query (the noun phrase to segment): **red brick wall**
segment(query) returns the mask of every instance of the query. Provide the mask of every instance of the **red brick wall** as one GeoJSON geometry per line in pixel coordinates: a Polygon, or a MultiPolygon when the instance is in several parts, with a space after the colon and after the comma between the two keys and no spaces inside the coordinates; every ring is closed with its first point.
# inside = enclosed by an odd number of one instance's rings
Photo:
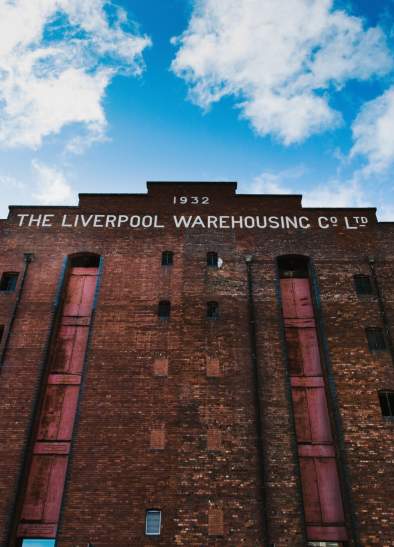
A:
{"type": "MultiPolygon", "coordinates": [[[[80,209],[13,209],[9,221],[0,221],[0,271],[23,271],[23,252],[34,252],[0,376],[0,544],[6,545],[16,494],[24,488],[20,478],[51,327],[56,291],[65,255],[86,250],[103,255],[104,263],[67,479],[57,544],[61,547],[93,546],[204,545],[263,546],[263,510],[268,518],[270,541],[278,547],[303,546],[303,514],[277,292],[275,257],[292,252],[310,256],[315,266],[328,349],[328,372],[337,398],[332,401],[343,432],[344,459],[351,489],[353,515],[361,545],[390,545],[394,540],[392,494],[394,490],[394,423],[382,418],[376,391],[394,387],[393,365],[389,353],[370,354],[363,328],[382,325],[376,297],[357,297],[353,285],[354,273],[368,273],[367,255],[376,255],[376,267],[390,321],[394,319],[392,224],[374,224],[372,210],[362,212],[373,220],[369,227],[356,230],[237,230],[173,229],[169,216],[176,214],[265,214],[344,215],[344,211],[301,210],[299,197],[234,196],[231,184],[177,186],[151,185],[149,196],[82,196],[80,209]],[[63,214],[107,212],[113,214],[159,214],[168,229],[30,228],[16,227],[15,214],[24,212],[63,214]],[[261,380],[260,396],[266,471],[266,507],[262,507],[249,331],[245,254],[255,255],[252,263],[258,357],[261,380]],[[144,535],[146,508],[162,510],[162,536],[151,538],[144,535]],[[176,207],[170,202],[174,194],[209,195],[211,205],[176,207]],[[213,509],[223,511],[223,535],[209,535],[213,509]],[[169,299],[173,306],[168,321],[157,318],[157,301],[169,299]],[[224,264],[218,270],[206,267],[206,252],[217,251],[224,264]],[[166,438],[162,449],[151,450],[151,431],[161,429],[166,438]],[[208,450],[208,431],[220,430],[221,450],[208,450]],[[206,319],[206,301],[219,302],[220,319],[206,319]],[[161,267],[161,254],[166,249],[174,252],[174,266],[161,267]]],[[[15,294],[0,294],[0,325],[9,322],[15,294]]]]}

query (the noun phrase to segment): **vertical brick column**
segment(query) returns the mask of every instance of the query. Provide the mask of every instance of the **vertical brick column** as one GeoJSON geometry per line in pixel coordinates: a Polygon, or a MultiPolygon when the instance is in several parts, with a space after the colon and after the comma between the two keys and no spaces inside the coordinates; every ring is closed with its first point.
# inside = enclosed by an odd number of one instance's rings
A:
{"type": "Polygon", "coordinates": [[[309,278],[281,278],[281,288],[283,312],[293,406],[294,412],[307,533],[308,540],[325,541],[347,541],[347,536],[340,483],[336,459],[336,453],[326,397],[325,384],[321,361],[319,344],[313,307],[309,278]]]}
{"type": "Polygon", "coordinates": [[[98,272],[97,267],[73,267],[70,271],[65,292],[65,298],[57,332],[50,355],[48,375],[34,440],[33,449],[18,530],[18,537],[54,538],[56,537],[75,418],[77,410],[83,368],[86,352],[98,272]]]}

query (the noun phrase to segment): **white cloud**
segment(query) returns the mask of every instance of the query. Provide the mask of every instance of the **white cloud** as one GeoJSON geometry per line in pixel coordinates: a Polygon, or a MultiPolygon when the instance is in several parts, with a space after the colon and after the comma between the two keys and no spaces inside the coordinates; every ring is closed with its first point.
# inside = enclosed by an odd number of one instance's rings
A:
{"type": "Polygon", "coordinates": [[[275,172],[269,171],[265,171],[255,177],[247,190],[252,193],[283,194],[302,194],[302,205],[305,207],[361,207],[366,206],[368,200],[360,182],[355,178],[345,181],[333,180],[326,183],[319,184],[311,188],[304,188],[300,180],[305,173],[305,169],[302,167],[275,172]],[[296,180],[296,183],[290,182],[296,180]]]}
{"type": "Polygon", "coordinates": [[[385,171],[389,167],[394,163],[394,85],[381,96],[365,104],[352,126],[354,143],[350,156],[363,155],[367,160],[367,164],[364,170],[364,174],[368,175],[385,171]]]}
{"type": "Polygon", "coordinates": [[[86,130],[86,142],[103,139],[106,126],[106,119],[102,104],[106,89],[112,78],[119,72],[127,72],[138,76],[143,69],[142,51],[151,44],[149,38],[137,34],[128,22],[124,10],[115,7],[106,0],[0,0],[0,145],[5,147],[26,146],[35,149],[39,147],[46,136],[58,133],[65,126],[72,123],[83,124],[86,130]]]}
{"type": "Polygon", "coordinates": [[[45,164],[36,160],[32,160],[32,166],[35,173],[36,185],[35,191],[33,191],[32,196],[39,204],[46,205],[73,204],[76,200],[76,195],[71,185],[67,180],[65,176],[59,169],[45,165],[45,164]]]}
{"type": "Polygon", "coordinates": [[[301,141],[311,135],[341,122],[341,115],[330,107],[327,92],[342,87],[349,79],[366,79],[375,74],[383,74],[391,69],[392,62],[383,33],[379,28],[364,29],[361,19],[350,16],[343,11],[333,9],[333,0],[220,0],[195,0],[193,13],[186,31],[172,42],[179,47],[171,69],[189,84],[189,95],[191,100],[206,110],[213,103],[228,95],[236,97],[243,116],[249,120],[256,131],[262,135],[272,134],[287,144],[301,141]]]}

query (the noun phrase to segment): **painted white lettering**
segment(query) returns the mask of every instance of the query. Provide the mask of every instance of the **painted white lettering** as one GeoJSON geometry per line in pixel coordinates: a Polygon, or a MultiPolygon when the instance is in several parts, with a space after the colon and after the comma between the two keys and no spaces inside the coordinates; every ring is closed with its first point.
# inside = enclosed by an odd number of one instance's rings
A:
{"type": "Polygon", "coordinates": [[[130,227],[134,228],[138,228],[141,224],[141,217],[137,215],[134,215],[130,217],[130,219],[129,223],[130,227]]]}
{"type": "Polygon", "coordinates": [[[117,219],[116,215],[107,215],[106,218],[105,223],[105,227],[110,227],[115,228],[116,220],[117,219]]]}
{"type": "Polygon", "coordinates": [[[298,228],[298,221],[297,217],[287,217],[287,216],[285,217],[286,227],[287,229],[294,228],[298,228]]]}
{"type": "Polygon", "coordinates": [[[28,225],[31,226],[34,224],[38,225],[39,227],[41,222],[42,216],[41,214],[36,217],[33,216],[35,215],[30,215],[29,221],[28,225]]]}
{"type": "Polygon", "coordinates": [[[255,218],[251,216],[247,216],[243,218],[244,222],[244,226],[249,229],[253,229],[255,226],[255,218]]]}
{"type": "Polygon", "coordinates": [[[304,229],[308,229],[312,226],[311,225],[309,221],[309,218],[305,216],[301,216],[300,218],[299,216],[299,226],[304,229]]]}
{"type": "Polygon", "coordinates": [[[154,215],[154,227],[157,228],[165,228],[165,226],[164,225],[160,225],[159,222],[158,215],[154,215]]]}
{"type": "Polygon", "coordinates": [[[147,215],[142,218],[142,226],[145,228],[150,228],[153,224],[153,217],[148,215],[147,215]]]}
{"type": "Polygon", "coordinates": [[[263,217],[256,217],[256,226],[261,229],[265,229],[267,226],[267,217],[265,216],[263,217]],[[264,219],[263,220],[263,221],[260,220],[264,219]]]}
{"type": "Polygon", "coordinates": [[[83,227],[87,227],[91,222],[93,220],[94,216],[93,214],[89,215],[86,219],[85,216],[86,215],[81,214],[80,216],[81,222],[83,227]]]}
{"type": "Polygon", "coordinates": [[[104,227],[103,222],[104,217],[105,219],[105,215],[103,214],[96,214],[94,217],[94,221],[93,226],[96,227],[100,227],[100,228],[104,227]]]}
{"type": "Polygon", "coordinates": [[[272,216],[273,217],[269,217],[268,220],[270,227],[271,228],[275,229],[279,228],[280,225],[278,217],[272,216]]]}
{"type": "Polygon", "coordinates": [[[349,220],[347,216],[344,217],[346,229],[357,229],[357,227],[355,226],[351,226],[349,222],[349,220]]]}
{"type": "Polygon", "coordinates": [[[202,226],[200,227],[205,228],[205,224],[201,216],[196,216],[194,219],[191,227],[194,228],[197,226],[202,226]]]}
{"type": "Polygon", "coordinates": [[[118,224],[117,222],[118,227],[125,223],[129,220],[129,217],[126,215],[119,215],[118,220],[118,224]]]}
{"type": "Polygon", "coordinates": [[[231,226],[233,229],[237,226],[235,225],[239,225],[240,228],[243,228],[243,217],[238,217],[238,221],[233,215],[231,218],[231,226]]]}
{"type": "Polygon", "coordinates": [[[229,216],[220,216],[219,219],[219,225],[221,229],[229,229],[230,227],[228,223],[230,218],[229,216]]]}
{"type": "Polygon", "coordinates": [[[48,227],[52,226],[51,219],[52,218],[56,215],[52,214],[45,214],[43,217],[42,226],[47,227],[48,227]]]}
{"type": "Polygon", "coordinates": [[[178,217],[174,215],[173,218],[176,228],[185,227],[185,228],[189,228],[190,225],[193,218],[192,216],[186,217],[184,216],[178,217]]]}
{"type": "Polygon", "coordinates": [[[318,226],[322,229],[326,229],[330,227],[327,217],[318,217],[318,226]]]}
{"type": "Polygon", "coordinates": [[[213,228],[217,229],[217,225],[218,221],[217,217],[213,216],[208,216],[207,219],[207,228],[213,228]]]}
{"type": "Polygon", "coordinates": [[[63,215],[61,226],[64,227],[72,227],[72,224],[68,224],[66,223],[67,219],[67,214],[63,215]]]}
{"type": "Polygon", "coordinates": [[[19,224],[18,224],[20,228],[23,225],[25,217],[27,217],[30,215],[28,214],[18,214],[17,217],[20,217],[19,224]]]}

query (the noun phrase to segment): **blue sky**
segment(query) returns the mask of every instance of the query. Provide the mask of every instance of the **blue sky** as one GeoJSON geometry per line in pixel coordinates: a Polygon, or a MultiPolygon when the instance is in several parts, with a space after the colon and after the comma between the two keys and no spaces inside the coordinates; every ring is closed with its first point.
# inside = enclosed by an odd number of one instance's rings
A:
{"type": "Polygon", "coordinates": [[[0,217],[6,217],[8,204],[74,204],[78,192],[145,192],[145,180],[237,180],[239,193],[303,193],[305,206],[377,206],[380,219],[394,220],[394,63],[393,0],[374,2],[367,0],[258,0],[125,0],[41,0],[0,0],[0,217]]]}

